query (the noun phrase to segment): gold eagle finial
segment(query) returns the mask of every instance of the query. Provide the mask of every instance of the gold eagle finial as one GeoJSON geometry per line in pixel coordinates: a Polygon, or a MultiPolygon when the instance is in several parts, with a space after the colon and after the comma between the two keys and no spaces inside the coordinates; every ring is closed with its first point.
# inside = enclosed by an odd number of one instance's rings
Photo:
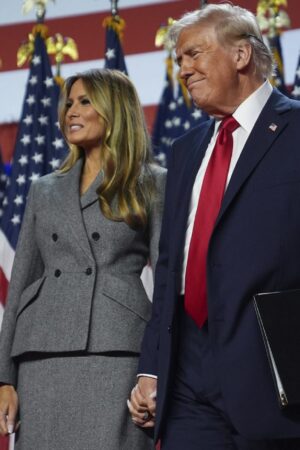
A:
{"type": "Polygon", "coordinates": [[[284,30],[290,27],[290,21],[289,17],[287,13],[284,9],[288,7],[287,0],[259,0],[257,7],[257,19],[262,33],[267,35],[271,38],[279,34],[284,30]]]}

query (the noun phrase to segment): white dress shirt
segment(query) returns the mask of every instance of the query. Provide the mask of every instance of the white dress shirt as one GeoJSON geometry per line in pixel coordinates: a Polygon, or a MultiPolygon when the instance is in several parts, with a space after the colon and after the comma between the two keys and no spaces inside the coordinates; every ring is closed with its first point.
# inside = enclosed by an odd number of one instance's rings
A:
{"type": "MultiPolygon", "coordinates": [[[[226,183],[227,187],[235,167],[247,140],[261,112],[272,92],[272,87],[268,80],[266,81],[245,100],[239,106],[232,115],[240,125],[233,133],[233,147],[231,160],[226,183]]],[[[206,151],[195,180],[192,192],[186,231],[183,259],[181,282],[181,294],[185,293],[185,278],[188,252],[190,244],[198,202],[205,172],[207,167],[215,145],[221,120],[216,120],[215,125],[214,132],[206,151]]]]}
{"type": "MultiPolygon", "coordinates": [[[[232,115],[240,125],[233,133],[233,147],[231,160],[226,183],[227,187],[235,167],[247,140],[262,110],[270,96],[273,89],[269,81],[266,81],[245,100],[239,106],[232,115]]],[[[181,278],[181,294],[185,293],[185,277],[188,253],[199,198],[205,172],[216,142],[219,127],[222,120],[216,120],[215,125],[214,132],[203,159],[194,182],[190,204],[186,231],[181,278]]],[[[153,378],[157,378],[155,375],[142,373],[137,376],[145,376],[153,378]]]]}

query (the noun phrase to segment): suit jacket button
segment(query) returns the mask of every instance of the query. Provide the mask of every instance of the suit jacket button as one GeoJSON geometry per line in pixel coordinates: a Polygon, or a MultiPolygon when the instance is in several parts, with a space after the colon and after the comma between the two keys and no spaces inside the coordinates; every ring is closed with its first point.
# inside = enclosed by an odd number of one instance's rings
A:
{"type": "Polygon", "coordinates": [[[100,237],[100,234],[97,232],[93,232],[92,234],[92,238],[94,241],[98,241],[100,237]]]}
{"type": "Polygon", "coordinates": [[[172,331],[172,326],[168,326],[168,332],[171,333],[172,331]]]}
{"type": "Polygon", "coordinates": [[[54,274],[56,278],[57,277],[60,277],[61,273],[62,272],[58,269],[56,269],[54,274]]]}
{"type": "Polygon", "coordinates": [[[58,239],[58,235],[55,233],[53,233],[52,235],[52,239],[55,243],[58,239]]]}
{"type": "Polygon", "coordinates": [[[88,267],[90,268],[87,268],[85,272],[86,274],[87,275],[91,275],[92,273],[92,268],[88,267]]]}

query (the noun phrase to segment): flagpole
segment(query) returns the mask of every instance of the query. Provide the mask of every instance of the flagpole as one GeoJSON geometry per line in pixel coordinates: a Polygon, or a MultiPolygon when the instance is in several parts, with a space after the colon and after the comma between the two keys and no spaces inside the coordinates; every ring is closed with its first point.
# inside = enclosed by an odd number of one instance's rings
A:
{"type": "Polygon", "coordinates": [[[41,3],[37,3],[36,6],[36,14],[37,22],[40,24],[44,23],[45,13],[46,13],[46,9],[45,5],[41,3]]]}
{"type": "Polygon", "coordinates": [[[118,0],[110,0],[111,4],[111,12],[112,16],[117,16],[118,14],[118,0]]]}
{"type": "Polygon", "coordinates": [[[46,10],[46,6],[49,0],[24,0],[23,2],[23,6],[22,8],[23,14],[27,14],[32,8],[36,8],[36,15],[37,23],[40,24],[44,23],[44,21],[46,10]]]}

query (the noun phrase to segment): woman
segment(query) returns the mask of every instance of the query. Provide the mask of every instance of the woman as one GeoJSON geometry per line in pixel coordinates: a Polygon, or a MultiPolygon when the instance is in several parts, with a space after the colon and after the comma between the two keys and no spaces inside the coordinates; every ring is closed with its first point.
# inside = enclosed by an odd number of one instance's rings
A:
{"type": "Polygon", "coordinates": [[[126,402],[136,374],[138,357],[143,330],[150,314],[150,304],[140,278],[142,270],[150,257],[153,266],[157,259],[165,171],[151,163],[150,148],[142,111],[135,89],[127,77],[119,71],[93,70],[67,79],[62,94],[59,114],[61,128],[70,147],[70,153],[60,171],[41,178],[31,186],[17,249],[0,341],[0,427],[3,435],[18,427],[13,415],[18,408],[21,422],[16,441],[16,450],[83,450],[87,449],[128,450],[152,448],[151,439],[132,423],[127,412],[126,402]]]}

